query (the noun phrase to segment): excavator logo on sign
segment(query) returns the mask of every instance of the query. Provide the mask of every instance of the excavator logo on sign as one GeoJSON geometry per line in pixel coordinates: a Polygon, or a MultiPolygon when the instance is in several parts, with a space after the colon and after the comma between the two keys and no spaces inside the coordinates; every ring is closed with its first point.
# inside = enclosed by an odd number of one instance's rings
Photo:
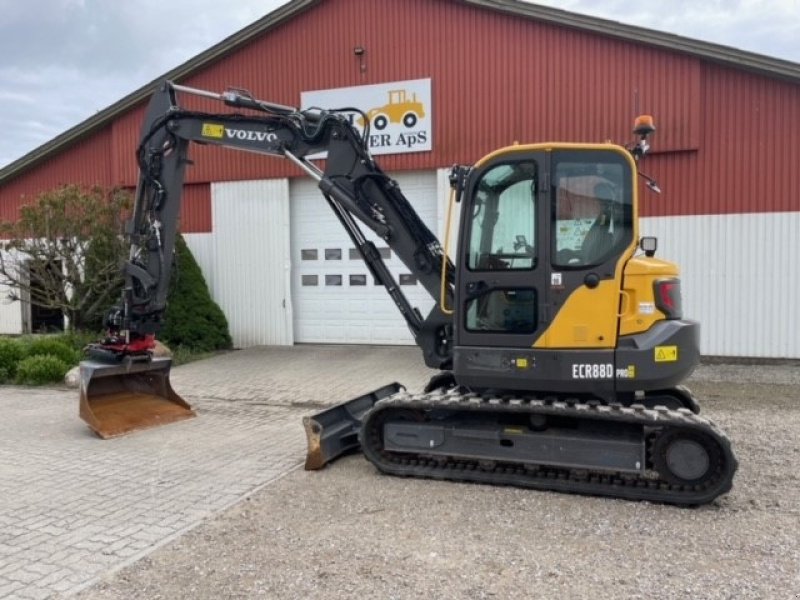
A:
{"type": "Polygon", "coordinates": [[[676,362],[678,359],[678,347],[676,346],[656,346],[654,349],[654,358],[655,362],[676,362]]]}
{"type": "MultiPolygon", "coordinates": [[[[424,104],[418,100],[417,95],[404,89],[388,90],[388,103],[381,106],[372,108],[366,111],[366,117],[377,132],[370,135],[368,141],[371,149],[377,147],[405,147],[410,149],[419,144],[425,144],[427,140],[427,130],[414,128],[426,115],[424,104]],[[401,130],[393,135],[389,131],[385,131],[391,124],[402,126],[401,130]]],[[[364,128],[364,117],[360,117],[355,121],[360,127],[364,128]]]]}
{"type": "MultiPolygon", "coordinates": [[[[366,115],[373,127],[380,131],[384,130],[389,123],[402,124],[409,129],[413,128],[421,118],[425,117],[425,108],[422,102],[418,101],[416,94],[402,90],[389,90],[388,95],[389,102],[385,105],[368,110],[366,115]]],[[[360,118],[356,120],[360,127],[364,126],[364,118],[360,118]]]]}
{"type": "Polygon", "coordinates": [[[307,92],[301,92],[301,106],[307,108],[345,106],[354,108],[344,112],[352,125],[364,135],[371,154],[392,154],[428,151],[432,150],[432,103],[430,79],[419,79],[307,92]]]}

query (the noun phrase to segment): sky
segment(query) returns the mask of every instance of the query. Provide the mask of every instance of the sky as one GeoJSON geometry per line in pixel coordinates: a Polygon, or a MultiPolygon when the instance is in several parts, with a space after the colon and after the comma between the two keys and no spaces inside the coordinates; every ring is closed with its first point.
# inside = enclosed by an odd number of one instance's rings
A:
{"type": "MultiPolygon", "coordinates": [[[[285,3],[278,0],[0,0],[0,141],[0,167],[5,166],[285,3]]],[[[536,3],[725,45],[800,63],[800,0],[540,0],[536,3]]]]}

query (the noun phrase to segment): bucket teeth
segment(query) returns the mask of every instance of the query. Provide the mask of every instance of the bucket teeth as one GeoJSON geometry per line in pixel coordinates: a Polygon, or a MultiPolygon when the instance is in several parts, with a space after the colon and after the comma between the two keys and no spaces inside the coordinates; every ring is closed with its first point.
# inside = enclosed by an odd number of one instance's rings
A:
{"type": "Polygon", "coordinates": [[[120,363],[110,364],[89,360],[80,362],[80,416],[99,437],[106,439],[123,435],[138,430],[157,426],[193,417],[195,413],[191,408],[172,388],[169,381],[171,358],[158,358],[147,361],[136,361],[125,358],[120,363]]]}

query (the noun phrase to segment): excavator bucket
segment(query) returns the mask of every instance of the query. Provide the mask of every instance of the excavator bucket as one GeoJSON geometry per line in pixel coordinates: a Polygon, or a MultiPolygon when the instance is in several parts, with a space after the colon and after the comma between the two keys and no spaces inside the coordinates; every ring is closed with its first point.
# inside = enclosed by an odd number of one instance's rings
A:
{"type": "Polygon", "coordinates": [[[305,470],[318,470],[344,453],[356,451],[360,446],[358,436],[364,415],[380,400],[401,391],[405,388],[396,382],[324,410],[309,417],[303,417],[303,423],[307,437],[308,450],[305,465],[305,470]]]}
{"type": "Polygon", "coordinates": [[[80,416],[98,436],[104,439],[120,436],[133,431],[157,426],[197,416],[190,406],[174,392],[169,381],[171,358],[156,358],[144,361],[135,361],[128,357],[117,363],[111,364],[89,360],[80,363],[80,416]]]}

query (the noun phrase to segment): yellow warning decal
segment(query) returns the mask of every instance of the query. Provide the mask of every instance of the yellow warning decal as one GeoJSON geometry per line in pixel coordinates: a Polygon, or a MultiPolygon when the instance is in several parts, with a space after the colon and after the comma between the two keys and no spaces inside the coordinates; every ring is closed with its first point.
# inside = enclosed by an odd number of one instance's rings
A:
{"type": "Polygon", "coordinates": [[[656,346],[654,349],[654,358],[655,362],[676,362],[678,359],[678,346],[656,346]]]}
{"type": "Polygon", "coordinates": [[[224,134],[224,126],[220,124],[206,123],[202,123],[201,136],[212,138],[219,139],[223,138],[224,134]]]}
{"type": "Polygon", "coordinates": [[[522,428],[505,427],[503,431],[505,434],[510,435],[522,435],[524,432],[522,428]]]}

